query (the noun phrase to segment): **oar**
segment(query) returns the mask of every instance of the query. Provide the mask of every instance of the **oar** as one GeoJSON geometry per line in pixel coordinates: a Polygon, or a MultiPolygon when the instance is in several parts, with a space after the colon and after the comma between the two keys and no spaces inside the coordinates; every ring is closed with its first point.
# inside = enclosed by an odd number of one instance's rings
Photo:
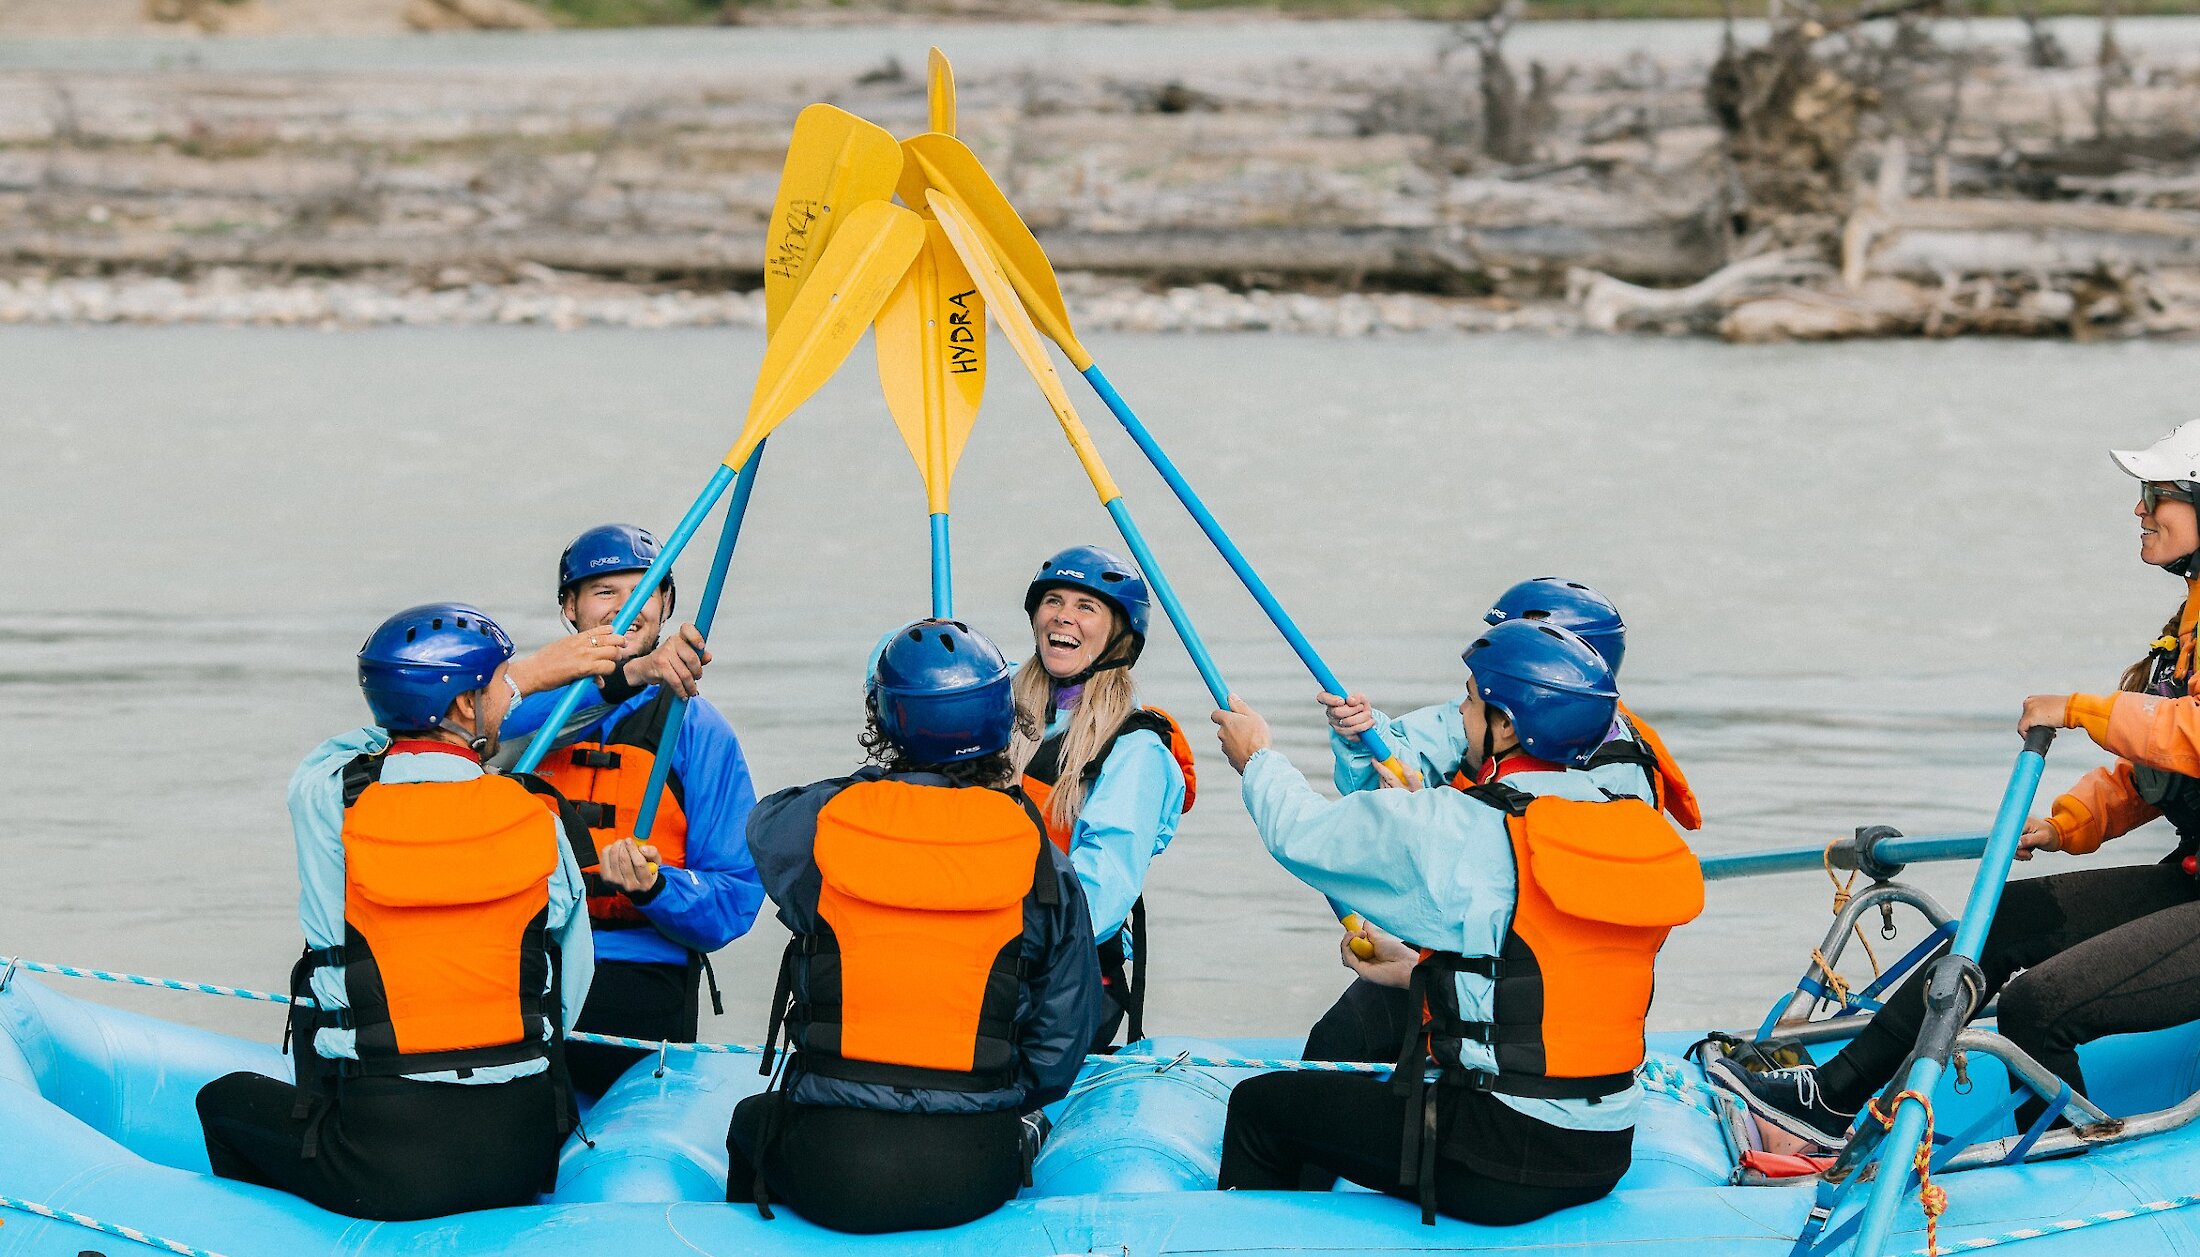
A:
{"type": "MultiPolygon", "coordinates": [[[[919,205],[928,188],[944,192],[962,206],[972,227],[1020,295],[1032,322],[1061,348],[1131,436],[1321,686],[1331,694],[1347,694],[1346,689],[1074,335],[1055,272],[1036,239],[974,154],[950,134],[930,133],[903,141],[905,160],[899,193],[906,204],[919,205]]],[[[1358,736],[1369,757],[1403,779],[1406,772],[1378,726],[1358,736]]]]}
{"type": "Polygon", "coordinates": [[[1855,838],[1844,838],[1826,846],[1797,847],[1710,857],[1700,860],[1705,880],[1721,880],[1772,874],[1822,870],[1829,861],[1834,869],[1860,869],[1860,855],[1883,868],[1925,862],[1976,858],[1984,851],[1991,837],[1985,834],[1887,836],[1868,845],[1868,856],[1862,855],[1855,838]]]}
{"type": "MultiPolygon", "coordinates": [[[[1970,997],[1956,973],[1961,962],[1977,962],[2003,890],[2044,769],[2044,756],[2057,731],[2045,726],[2032,729],[2013,769],[1948,956],[1935,963],[1928,986],[1927,1015],[1907,1074],[1896,1096],[1912,1093],[1930,1100],[1949,1057],[1955,1036],[1972,1010],[1970,997]]],[[[1909,1162],[1923,1129],[1927,1104],[1895,1100],[1892,1128],[1877,1146],[1881,1163],[1862,1212],[1854,1252],[1857,1257],[1881,1257],[1896,1208],[1908,1191],[1909,1162]]]]}
{"type": "MultiPolygon", "coordinates": [[[[847,216],[844,210],[892,197],[902,162],[901,152],[890,133],[872,123],[828,105],[812,105],[798,115],[782,170],[767,240],[767,254],[778,260],[765,274],[766,327],[768,336],[777,332],[813,267],[847,216]]],[[[694,623],[708,640],[766,444],[760,440],[740,470],[694,623]]],[[[672,698],[632,833],[637,842],[646,842],[653,831],[687,708],[687,699],[672,698]]]]}
{"type": "Polygon", "coordinates": [[[926,222],[927,242],[879,316],[873,331],[881,383],[890,412],[925,480],[931,539],[932,616],[952,618],[952,576],[949,535],[950,488],[953,472],[975,422],[984,391],[986,362],[984,304],[969,273],[937,222],[926,222]]]}
{"type": "Polygon", "coordinates": [[[1006,275],[955,200],[935,187],[926,199],[940,227],[969,272],[1003,334],[1039,386],[1107,512],[1111,516],[1197,668],[1218,707],[1229,706],[1229,688],[1134,521],[1123,498],[1068,399],[1040,336],[1006,275]]]}
{"type": "MultiPolygon", "coordinates": [[[[611,631],[625,633],[708,513],[758,446],[838,369],[908,267],[925,238],[922,223],[913,212],[878,200],[853,208],[795,296],[779,329],[769,338],[745,425],[714,475],[665,542],[659,554],[619,609],[611,631]]],[[[514,770],[532,772],[551,748],[550,731],[560,729],[593,683],[585,678],[567,687],[514,770]]]]}
{"type": "Polygon", "coordinates": [[[929,48],[927,85],[930,131],[950,135],[956,133],[956,96],[952,69],[943,51],[936,46],[929,48]]]}

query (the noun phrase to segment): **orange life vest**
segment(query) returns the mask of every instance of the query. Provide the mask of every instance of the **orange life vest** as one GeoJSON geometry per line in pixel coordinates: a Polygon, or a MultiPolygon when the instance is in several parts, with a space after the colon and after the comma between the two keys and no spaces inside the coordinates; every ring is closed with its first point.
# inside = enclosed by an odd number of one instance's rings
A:
{"type": "Polygon", "coordinates": [[[1060,892],[1038,815],[1021,792],[921,784],[891,778],[853,783],[819,811],[813,851],[820,878],[816,933],[798,934],[787,944],[766,1054],[784,1023],[797,1057],[790,1069],[857,1082],[934,1090],[991,1091],[1012,1085],[1016,1070],[1016,1013],[1029,972],[1023,956],[1026,900],[1058,905],[1060,892]]]}
{"type": "Polygon", "coordinates": [[[1645,1056],[1645,1025],[1653,988],[1655,958],[1671,929],[1692,920],[1703,910],[1704,885],[1699,864],[1677,832],[1648,803],[1628,796],[1593,802],[1536,796],[1496,781],[1466,792],[1506,812],[1517,885],[1514,911],[1497,957],[1425,951],[1411,978],[1411,1000],[1422,1009],[1422,1024],[1407,1034],[1393,1085],[1408,1097],[1402,1183],[1421,1186],[1424,1220],[1433,1220],[1433,1127],[1423,1064],[1433,1059],[1448,1080],[1486,1090],[1527,1097],[1594,1099],[1625,1089],[1645,1056]],[[1460,1011],[1455,977],[1464,972],[1493,979],[1492,1019],[1469,1021],[1460,1011]],[[1496,1070],[1469,1069],[1461,1059],[1461,1045],[1470,1040],[1491,1045],[1496,1070]]]}
{"type": "MultiPolygon", "coordinates": [[[[381,784],[382,758],[362,756],[346,768],[342,840],[345,873],[344,944],[308,953],[300,968],[342,965],[350,1009],[316,1019],[316,1025],[354,1029],[359,1061],[320,1062],[342,1075],[408,1074],[516,1063],[550,1054],[548,1004],[555,955],[547,934],[548,882],[559,864],[560,825],[516,778],[487,776],[465,781],[381,784]]],[[[301,1066],[312,1054],[310,1036],[299,1048],[301,1066]]]]}
{"type": "MultiPolygon", "coordinates": [[[[1183,776],[1185,788],[1181,811],[1188,813],[1194,805],[1197,791],[1196,770],[1190,746],[1178,723],[1165,711],[1158,708],[1140,708],[1131,714],[1086,765],[1083,774],[1088,785],[1095,780],[1120,738],[1142,729],[1160,736],[1178,765],[1183,776]]],[[[1049,838],[1065,853],[1071,849],[1074,827],[1057,824],[1048,807],[1060,773],[1060,758],[1067,731],[1053,734],[1042,741],[1024,771],[1022,785],[1045,821],[1049,838]]]]}
{"type": "Polygon", "coordinates": [[[1497,957],[1429,953],[1415,970],[1415,984],[1424,986],[1426,1050],[1441,1065],[1461,1070],[1459,1046],[1468,1039],[1491,1044],[1498,1069],[1472,1080],[1493,1090],[1550,1098],[1593,1097],[1621,1089],[1644,1056],[1644,1027],[1651,997],[1654,959],[1671,929],[1696,918],[1704,903],[1704,885],[1698,861],[1670,824],[1642,800],[1626,797],[1593,802],[1536,796],[1498,782],[1475,787],[1467,793],[1506,812],[1517,881],[1515,909],[1497,957]],[[1461,1020],[1452,975],[1475,973],[1494,980],[1494,1017],[1486,1023],[1461,1020]]]}
{"type": "MultiPolygon", "coordinates": [[[[602,742],[578,742],[549,753],[538,772],[569,800],[589,829],[595,853],[633,833],[662,735],[672,696],[660,687],[657,695],[612,726],[602,742]]],[[[664,868],[685,868],[687,825],[683,804],[684,788],[677,771],[670,773],[649,840],[664,868]]],[[[600,877],[600,859],[581,859],[589,913],[596,928],[638,928],[649,922],[626,894],[600,877]]]]}

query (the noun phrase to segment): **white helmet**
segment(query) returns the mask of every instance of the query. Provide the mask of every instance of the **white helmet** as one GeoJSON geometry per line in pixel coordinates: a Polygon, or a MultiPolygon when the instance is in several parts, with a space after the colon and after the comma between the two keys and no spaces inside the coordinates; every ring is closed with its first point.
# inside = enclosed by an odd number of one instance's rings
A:
{"type": "Polygon", "coordinates": [[[2112,450],[2111,455],[2116,464],[2130,475],[2143,481],[2173,482],[2191,486],[2200,483],[2200,419],[2184,423],[2167,436],[2144,450],[2112,450]]]}

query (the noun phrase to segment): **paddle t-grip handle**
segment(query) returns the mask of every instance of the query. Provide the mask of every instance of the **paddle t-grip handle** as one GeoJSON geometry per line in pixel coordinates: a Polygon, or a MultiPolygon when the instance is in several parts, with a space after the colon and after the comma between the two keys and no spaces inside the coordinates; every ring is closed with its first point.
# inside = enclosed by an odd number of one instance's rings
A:
{"type": "MultiPolygon", "coordinates": [[[[1355,937],[1348,943],[1353,954],[1364,960],[1373,958],[1375,949],[1371,940],[1355,937]]],[[[1357,913],[1347,913],[1340,922],[1346,930],[1356,932],[1362,928],[1362,920],[1357,913]]]]}
{"type": "Polygon", "coordinates": [[[2058,731],[2054,726],[2036,726],[2025,735],[2024,744],[2025,751],[2045,757],[2058,731]]]}

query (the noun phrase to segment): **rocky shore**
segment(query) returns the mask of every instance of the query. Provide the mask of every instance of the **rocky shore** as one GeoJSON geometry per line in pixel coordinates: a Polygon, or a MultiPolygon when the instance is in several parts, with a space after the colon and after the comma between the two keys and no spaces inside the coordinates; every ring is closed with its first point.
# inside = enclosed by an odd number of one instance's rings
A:
{"type": "MultiPolygon", "coordinates": [[[[1201,69],[988,63],[961,76],[961,131],[1000,176],[1072,283],[1090,326],[1164,330],[1425,331],[1588,330],[1715,334],[1738,340],[1900,335],[2158,336],[2200,330],[2200,39],[2162,24],[1935,24],[1903,6],[1851,19],[1745,26],[1694,53],[1557,55],[1496,5],[1471,22],[1426,25],[1409,56],[1237,57],[1201,69]]],[[[828,76],[727,44],[728,56],[501,59],[488,51],[403,69],[10,68],[0,58],[0,321],[721,325],[754,322],[762,233],[788,124],[807,100],[830,99],[906,135],[924,125],[922,72],[891,57],[828,76]]]]}
{"type": "MultiPolygon", "coordinates": [[[[0,324],[210,324],[332,328],[381,326],[512,325],[581,328],[763,327],[764,306],[760,290],[709,292],[618,283],[543,271],[510,281],[421,284],[398,278],[276,278],[220,269],[190,280],[140,275],[0,279],[0,324]]],[[[1339,336],[1435,332],[1573,332],[1587,327],[1577,307],[1557,300],[1520,303],[1502,298],[1451,298],[1411,293],[1339,293],[1233,291],[1215,283],[1153,290],[1134,283],[1072,274],[1067,293],[1079,330],[1178,333],[1279,332],[1339,336]]]]}

